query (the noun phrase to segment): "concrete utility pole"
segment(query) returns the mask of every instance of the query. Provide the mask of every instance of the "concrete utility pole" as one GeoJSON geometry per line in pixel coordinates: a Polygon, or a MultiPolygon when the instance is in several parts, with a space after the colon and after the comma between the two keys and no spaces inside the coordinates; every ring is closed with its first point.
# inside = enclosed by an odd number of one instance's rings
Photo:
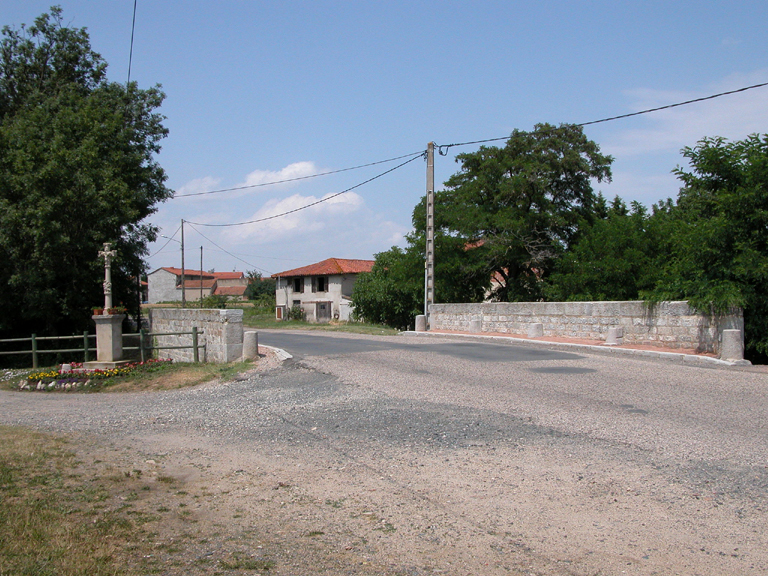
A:
{"type": "Polygon", "coordinates": [[[425,265],[425,294],[424,313],[426,317],[427,330],[430,326],[430,320],[429,309],[430,305],[434,303],[435,294],[434,273],[434,149],[435,145],[434,142],[429,142],[427,149],[427,173],[426,196],[426,242],[425,265]]]}
{"type": "Polygon", "coordinates": [[[186,308],[185,280],[185,273],[184,250],[184,221],[182,218],[181,223],[181,274],[182,296],[182,308],[186,308]]]}
{"type": "Polygon", "coordinates": [[[204,307],[203,306],[203,246],[200,247],[200,308],[204,307]]]}

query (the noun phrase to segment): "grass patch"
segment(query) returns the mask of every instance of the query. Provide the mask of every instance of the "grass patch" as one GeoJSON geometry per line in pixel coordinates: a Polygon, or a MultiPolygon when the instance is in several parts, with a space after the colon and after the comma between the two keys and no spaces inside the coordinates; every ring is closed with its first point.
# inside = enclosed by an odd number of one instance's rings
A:
{"type": "Polygon", "coordinates": [[[266,311],[254,308],[244,308],[243,325],[249,328],[276,329],[290,329],[313,330],[379,335],[397,335],[400,331],[386,326],[356,322],[344,322],[312,323],[296,320],[276,320],[274,310],[266,311]]]}
{"type": "MultiPolygon", "coordinates": [[[[160,520],[159,516],[151,517],[120,506],[104,506],[101,502],[112,499],[119,501],[135,493],[136,486],[116,485],[107,478],[94,474],[71,474],[72,468],[78,465],[64,441],[55,437],[12,427],[0,426],[0,498],[3,502],[0,511],[0,574],[12,574],[20,576],[128,575],[145,573],[142,566],[131,567],[122,552],[128,549],[150,552],[147,535],[140,525],[160,520]]],[[[131,555],[140,558],[143,554],[131,555]]],[[[134,478],[132,482],[142,482],[134,478]]]]}
{"type": "Polygon", "coordinates": [[[267,571],[274,567],[275,563],[270,560],[259,559],[243,557],[237,554],[233,554],[232,558],[219,560],[219,563],[222,568],[226,570],[256,570],[267,571]]]}

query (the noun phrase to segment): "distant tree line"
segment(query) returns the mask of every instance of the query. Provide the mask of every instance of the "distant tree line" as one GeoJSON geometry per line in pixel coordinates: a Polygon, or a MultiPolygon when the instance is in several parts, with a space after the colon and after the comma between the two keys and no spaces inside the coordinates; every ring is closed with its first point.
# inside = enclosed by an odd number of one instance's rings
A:
{"type": "MultiPolygon", "coordinates": [[[[593,189],[593,182],[610,181],[612,157],[600,154],[598,145],[588,140],[578,126],[539,124],[532,132],[514,131],[504,147],[482,147],[477,151],[456,156],[461,167],[435,196],[436,294],[437,302],[479,302],[487,298],[498,301],[687,300],[701,312],[715,316],[738,306],[744,310],[747,356],[759,362],[768,358],[768,135],[754,135],[732,143],[722,138],[707,138],[681,151],[691,167],[674,169],[682,185],[676,201],[668,199],[648,208],[635,201],[628,205],[618,197],[609,202],[593,189]]],[[[412,325],[415,315],[423,313],[424,292],[425,198],[413,209],[413,232],[407,236],[407,246],[378,253],[372,272],[359,278],[353,296],[356,313],[370,321],[401,327],[412,325]]]]}

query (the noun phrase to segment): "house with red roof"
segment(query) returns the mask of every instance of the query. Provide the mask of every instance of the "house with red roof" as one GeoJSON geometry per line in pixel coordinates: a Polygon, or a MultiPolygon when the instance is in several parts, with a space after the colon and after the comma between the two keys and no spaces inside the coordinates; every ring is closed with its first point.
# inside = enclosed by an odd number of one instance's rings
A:
{"type": "Polygon", "coordinates": [[[276,280],[276,318],[284,319],[289,308],[298,307],[302,309],[307,320],[311,322],[326,322],[333,320],[349,321],[352,309],[351,297],[355,282],[360,273],[370,272],[374,264],[374,260],[359,260],[330,258],[314,264],[278,273],[272,275],[276,280]]]}
{"type": "MultiPolygon", "coordinates": [[[[227,296],[231,299],[246,300],[245,293],[248,284],[248,280],[243,272],[207,272],[185,268],[183,276],[183,287],[187,301],[196,301],[211,295],[220,295],[227,296]]],[[[163,267],[148,274],[148,302],[153,303],[182,301],[182,269],[173,267],[163,267]]]]}

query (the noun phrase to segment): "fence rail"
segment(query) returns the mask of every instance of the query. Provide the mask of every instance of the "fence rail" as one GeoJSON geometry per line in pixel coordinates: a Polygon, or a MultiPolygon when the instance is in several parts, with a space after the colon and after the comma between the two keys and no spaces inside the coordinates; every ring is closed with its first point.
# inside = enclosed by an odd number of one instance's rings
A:
{"type": "Polygon", "coordinates": [[[190,332],[145,332],[142,328],[139,333],[127,334],[123,336],[139,336],[139,347],[124,347],[123,350],[139,350],[141,361],[145,361],[147,352],[154,350],[164,350],[193,349],[193,362],[199,363],[199,350],[202,349],[205,355],[206,347],[206,343],[199,344],[199,336],[205,333],[203,330],[199,330],[194,326],[190,332]],[[192,335],[192,343],[189,345],[165,346],[157,346],[153,344],[146,345],[147,338],[152,339],[156,337],[171,336],[184,336],[187,335],[192,335]]]}
{"type": "Polygon", "coordinates": [[[31,349],[12,351],[0,351],[0,355],[21,355],[32,354],[33,369],[39,368],[39,354],[78,353],[83,353],[85,362],[89,361],[89,352],[96,352],[96,348],[91,348],[88,341],[92,338],[95,339],[95,334],[90,334],[86,331],[82,335],[64,336],[57,336],[39,337],[34,334],[27,338],[22,338],[4,339],[0,340],[0,344],[6,343],[31,342],[31,349]],[[79,348],[59,349],[39,349],[38,342],[43,341],[61,341],[63,340],[79,340],[83,341],[83,345],[79,348]]]}
{"type": "MultiPolygon", "coordinates": [[[[22,338],[0,339],[0,344],[30,342],[31,346],[28,350],[0,351],[0,355],[23,355],[32,354],[32,367],[36,370],[39,366],[39,354],[82,353],[84,357],[84,362],[88,362],[90,358],[90,352],[97,352],[96,348],[90,347],[90,340],[95,339],[97,335],[84,332],[83,335],[73,336],[37,336],[33,333],[30,337],[22,338]],[[65,340],[81,340],[84,345],[78,348],[54,349],[40,349],[37,344],[41,341],[62,341],[65,340]]],[[[139,333],[133,333],[123,334],[123,337],[139,337],[139,346],[123,347],[123,351],[139,351],[142,363],[146,360],[147,354],[157,350],[193,349],[193,362],[199,362],[199,350],[203,350],[204,356],[206,351],[206,343],[199,344],[199,336],[205,332],[194,327],[191,332],[170,332],[160,333],[146,332],[142,329],[139,333]],[[192,344],[188,345],[166,346],[157,346],[151,343],[147,344],[147,339],[166,336],[184,336],[191,335],[192,344]]]]}

